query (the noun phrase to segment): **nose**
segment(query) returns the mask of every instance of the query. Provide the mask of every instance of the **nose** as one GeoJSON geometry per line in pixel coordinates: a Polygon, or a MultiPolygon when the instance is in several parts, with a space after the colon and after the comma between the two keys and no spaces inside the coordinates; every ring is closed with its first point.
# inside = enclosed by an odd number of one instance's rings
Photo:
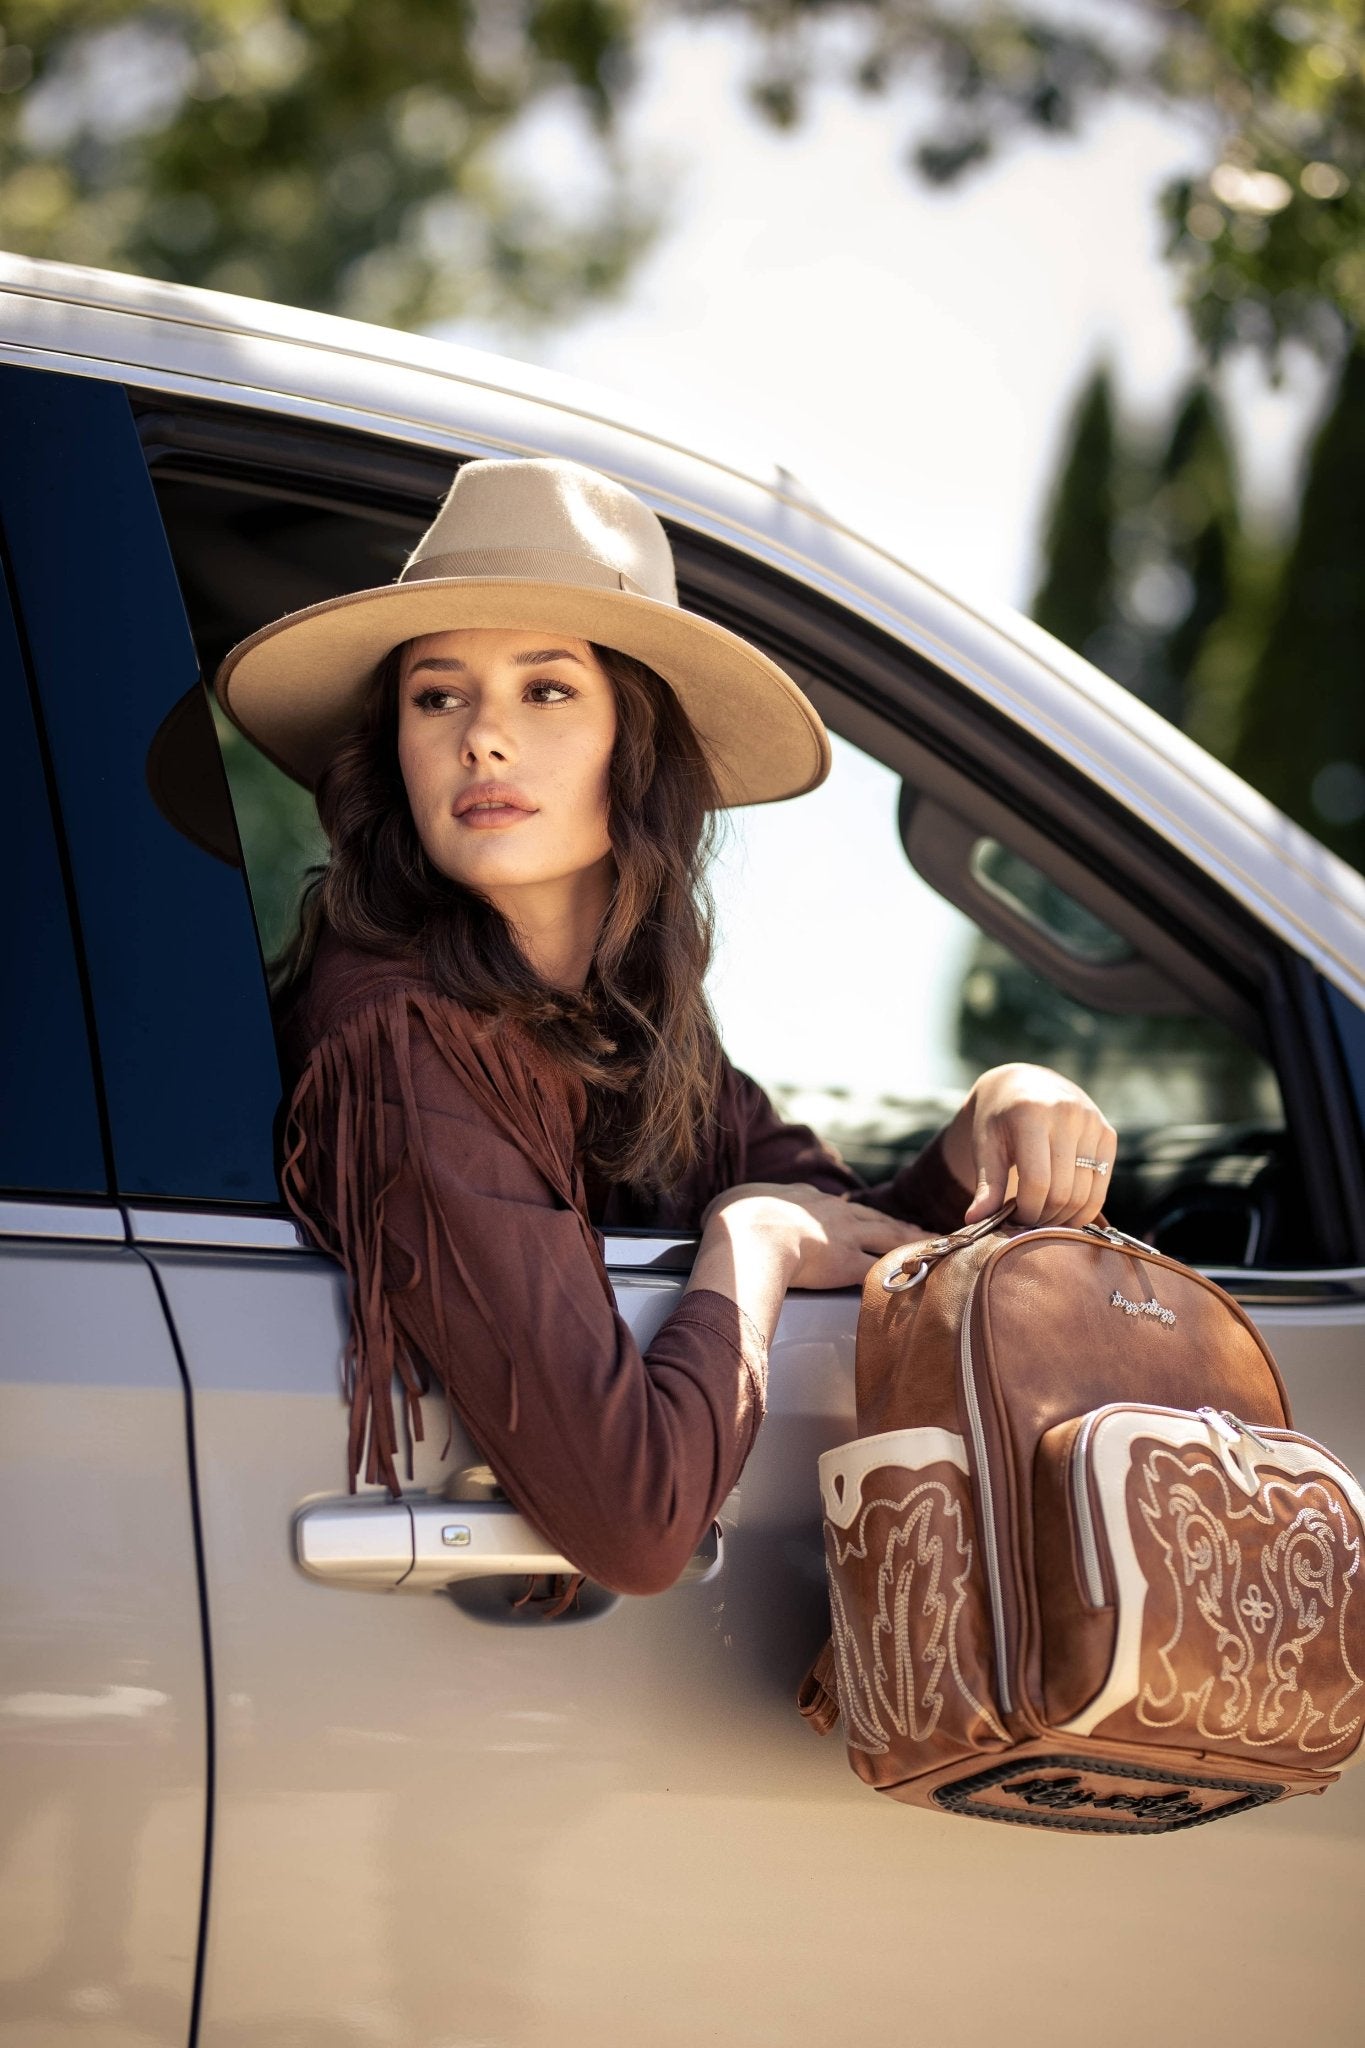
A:
{"type": "Polygon", "coordinates": [[[507,725],[499,716],[494,705],[484,699],[475,706],[463,733],[461,749],[461,763],[468,767],[477,767],[485,763],[508,763],[513,758],[514,746],[507,725]]]}

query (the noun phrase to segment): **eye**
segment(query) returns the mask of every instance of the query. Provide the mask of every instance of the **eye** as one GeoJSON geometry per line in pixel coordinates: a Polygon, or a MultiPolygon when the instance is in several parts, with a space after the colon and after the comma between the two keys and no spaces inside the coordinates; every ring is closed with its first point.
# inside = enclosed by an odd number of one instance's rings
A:
{"type": "Polygon", "coordinates": [[[569,684],[551,679],[543,679],[529,685],[527,694],[532,702],[547,704],[568,701],[578,696],[579,692],[569,684]]]}
{"type": "Polygon", "coordinates": [[[450,700],[458,694],[448,688],[433,685],[424,687],[414,694],[411,701],[416,708],[422,711],[437,711],[445,708],[444,700],[450,700]]]}

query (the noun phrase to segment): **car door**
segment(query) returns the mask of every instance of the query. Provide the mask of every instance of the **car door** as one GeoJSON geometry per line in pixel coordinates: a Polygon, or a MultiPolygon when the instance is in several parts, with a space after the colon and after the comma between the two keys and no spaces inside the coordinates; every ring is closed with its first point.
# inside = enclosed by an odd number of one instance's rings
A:
{"type": "MultiPolygon", "coordinates": [[[[71,791],[64,748],[48,754],[31,692],[51,653],[39,611],[16,618],[11,597],[39,514],[25,481],[24,434],[44,435],[40,410],[27,410],[35,385],[0,372],[5,428],[0,450],[0,866],[4,874],[0,1023],[0,1556],[5,1562],[0,1632],[0,2041],[35,2048],[79,2038],[104,2047],[184,2048],[191,2036],[207,1821],[207,1700],[186,1390],[152,1266],[131,1244],[110,1188],[101,1094],[87,1030],[88,979],[69,913],[63,847],[54,827],[48,784],[71,791]]],[[[88,645],[83,688],[116,690],[105,644],[88,645]]]]}
{"type": "MultiPolygon", "coordinates": [[[[343,1491],[343,1277],[303,1245],[273,1196],[271,1120],[277,1108],[264,977],[205,702],[188,684],[183,589],[211,660],[213,574],[287,556],[316,576],[348,562],[343,497],[374,490],[373,547],[398,554],[420,507],[401,443],[341,435],[357,466],[344,493],[308,435],[259,490],[247,476],[253,420],[224,408],[231,475],[203,406],[189,432],[109,388],[72,402],[64,461],[78,467],[97,431],[122,450],[117,531],[141,536],[142,628],[161,651],[89,737],[101,760],[75,886],[110,978],[94,988],[117,1178],[134,1241],[164,1290],[191,1386],[216,1716],[214,1839],[201,2012],[203,2042],[354,2043],[812,2043],[843,2027],[887,2048],[914,2033],[970,2042],[1003,2025],[1024,2042],[1144,2039],[1178,2011],[1184,2031],[1220,2035],[1228,1983],[1209,1958],[1227,1927],[1255,1928],[1272,1895],[1276,1938],[1292,1955],[1329,1955],[1349,1937],[1360,1874],[1361,1786],[1136,1851],[917,1814],[877,1801],[795,1715],[793,1691],[826,1626],[814,1459],[851,1432],[854,1293],[789,1297],[773,1353],[769,1415],[709,1554],[689,1580],[652,1599],[597,1599],[554,1621],[510,1604],[507,1570],[430,1590],[497,1536],[535,1541],[487,1491],[474,1447],[458,1438],[447,1459],[435,1401],[403,1506],[343,1491]],[[293,496],[332,509],[332,528],[290,519],[289,466],[317,461],[293,496]],[[141,427],[181,587],[159,534],[141,427]],[[228,488],[247,497],[231,517],[213,498],[228,488]]],[[[852,793],[839,815],[881,822],[820,908],[792,887],[790,830],[825,846],[820,814],[786,806],[739,821],[719,995],[733,1050],[796,1109],[855,1098],[877,1016],[910,1018],[932,980],[944,1016],[990,964],[964,953],[992,932],[946,918],[910,861],[897,807],[903,785],[943,793],[952,757],[995,794],[994,834],[1038,857],[1084,831],[1085,793],[1059,796],[1035,747],[1007,732],[954,738],[947,721],[969,709],[847,618],[807,613],[799,586],[746,575],[742,556],[689,549],[677,535],[692,595],[799,666],[830,717],[852,793]],[[814,1035],[847,1070],[802,1071],[780,1026],[815,999],[808,970],[784,990],[781,936],[798,934],[838,995],[839,919],[852,895],[870,896],[888,940],[814,1035]],[[744,945],[738,906],[763,900],[767,951],[744,945]],[[930,764],[911,754],[938,708],[944,723],[930,764]],[[746,997],[734,970],[751,953],[766,964],[746,997]]],[[[1247,1108],[1281,1116],[1281,1213],[1306,1204],[1316,1269],[1265,1268],[1301,1420],[1364,1465],[1354,1244],[1312,1190],[1359,1169],[1359,1145],[1337,1049],[1323,1050],[1329,999],[1225,906],[1198,906],[1192,878],[1105,814],[1134,900],[1183,890],[1180,915],[1185,1011],[1228,1034],[1185,1062],[1197,1078],[1243,1060],[1247,1108]]],[[[1291,2025],[1345,2041],[1355,1998],[1343,1973],[1313,1968],[1261,1983],[1243,2037],[1270,2042],[1291,2025]]],[[[689,1247],[643,1232],[608,1242],[618,1299],[643,1341],[676,1297],[689,1247]]],[[[874,1170],[960,1093],[961,1066],[934,1073],[928,1102],[908,1083],[881,1122],[846,1116],[840,1135],[874,1170]]],[[[304,845],[264,810],[250,818],[259,849],[304,845]]],[[[239,760],[232,783],[242,830],[261,787],[239,760]]],[[[114,549],[101,601],[116,612],[131,540],[114,549]]],[[[88,719],[68,655],[51,695],[88,719]]],[[[261,925],[279,908],[259,859],[250,877],[261,925]]],[[[1255,1118],[1225,1117],[1214,1163],[1251,1161],[1226,1132],[1255,1118]]]]}

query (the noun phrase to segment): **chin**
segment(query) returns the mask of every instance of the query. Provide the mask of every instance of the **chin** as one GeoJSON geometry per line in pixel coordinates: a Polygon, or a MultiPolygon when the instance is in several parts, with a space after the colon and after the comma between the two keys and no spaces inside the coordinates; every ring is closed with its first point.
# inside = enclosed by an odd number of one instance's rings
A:
{"type": "Polygon", "coordinates": [[[481,892],[493,888],[507,888],[534,882],[542,878],[536,873],[526,871],[525,863],[499,859],[495,848],[489,858],[474,861],[464,860],[435,859],[434,863],[448,880],[468,889],[481,892]]]}

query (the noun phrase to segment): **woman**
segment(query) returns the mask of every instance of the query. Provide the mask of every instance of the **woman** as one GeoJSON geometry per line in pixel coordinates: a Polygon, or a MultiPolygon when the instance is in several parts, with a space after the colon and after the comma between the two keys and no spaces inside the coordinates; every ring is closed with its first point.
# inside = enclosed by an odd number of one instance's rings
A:
{"type": "Polygon", "coordinates": [[[866,1190],[809,1129],[783,1123],[760,1088],[725,1061],[702,988],[711,940],[704,876],[708,821],[723,805],[798,795],[828,773],[829,744],[815,711],[786,675],[749,643],[678,606],[670,544],[657,518],[628,490],[570,461],[482,459],[466,464],[397,583],[292,613],[233,649],[216,678],[219,700],[245,733],[315,793],[331,846],[278,990],[291,1086],[282,1181],[287,1201],[350,1275],[350,1471],[399,1491],[391,1376],[399,1372],[411,1434],[422,1436],[419,1394],[434,1376],[514,1503],[559,1550],[606,1587],[644,1594],[673,1584],[740,1472],[763,1414],[770,1343],[786,1289],[852,1287],[893,1246],[991,1213],[1015,1173],[1021,1218],[1081,1223],[1097,1214],[1115,1135],[1086,1095],[1047,1069],[1011,1065],[983,1075],[950,1125],[886,1186],[866,1190]],[[616,1311],[595,1225],[649,1223],[702,1230],[687,1289],[643,1355],[616,1311]]]}

